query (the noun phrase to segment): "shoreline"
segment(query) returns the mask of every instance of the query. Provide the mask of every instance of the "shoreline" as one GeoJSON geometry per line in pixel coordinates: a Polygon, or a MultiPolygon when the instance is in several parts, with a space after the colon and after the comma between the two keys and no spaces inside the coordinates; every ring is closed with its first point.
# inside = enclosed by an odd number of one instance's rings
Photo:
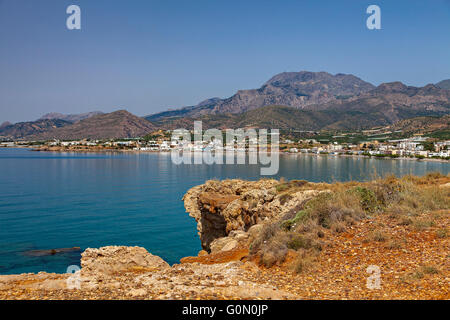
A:
{"type": "MultiPolygon", "coordinates": [[[[115,150],[111,149],[100,149],[96,150],[88,149],[83,149],[75,150],[77,149],[65,150],[57,149],[53,150],[37,149],[35,147],[27,146],[18,146],[16,147],[4,147],[0,149],[29,149],[34,152],[44,152],[67,153],[119,153],[142,154],[168,154],[172,151],[156,151],[144,150],[146,151],[138,150],[125,150],[119,149],[115,150]]],[[[395,157],[395,158],[387,156],[385,157],[380,157],[363,155],[335,154],[324,154],[302,153],[301,152],[295,153],[278,151],[277,153],[281,155],[297,156],[300,155],[306,156],[325,157],[344,157],[368,159],[387,160],[397,160],[420,161],[424,161],[444,163],[450,163],[450,160],[431,158],[420,158],[422,159],[411,157],[395,157]]],[[[190,152],[193,154],[201,152],[190,152]]]]}

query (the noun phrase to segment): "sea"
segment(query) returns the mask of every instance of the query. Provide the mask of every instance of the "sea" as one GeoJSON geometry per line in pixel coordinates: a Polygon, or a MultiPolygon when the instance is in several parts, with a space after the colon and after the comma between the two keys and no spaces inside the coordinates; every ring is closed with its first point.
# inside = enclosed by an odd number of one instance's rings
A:
{"type": "MultiPolygon", "coordinates": [[[[178,263],[181,257],[196,255],[201,248],[195,221],[185,210],[182,197],[190,188],[201,184],[210,179],[229,179],[236,178],[254,180],[262,179],[260,165],[206,164],[174,164],[169,153],[68,153],[36,152],[29,149],[18,149],[2,148],[0,152],[0,274],[12,274],[46,272],[65,273],[69,266],[80,264],[80,252],[68,252],[52,255],[29,255],[30,251],[78,247],[84,249],[113,245],[138,246],[146,248],[150,253],[160,256],[170,264],[178,263]]],[[[389,174],[400,176],[408,174],[423,175],[429,172],[440,172],[447,175],[450,169],[450,162],[443,162],[335,156],[295,154],[291,155],[280,155],[280,171],[274,178],[296,179],[317,182],[350,181],[362,181],[389,174]]]]}

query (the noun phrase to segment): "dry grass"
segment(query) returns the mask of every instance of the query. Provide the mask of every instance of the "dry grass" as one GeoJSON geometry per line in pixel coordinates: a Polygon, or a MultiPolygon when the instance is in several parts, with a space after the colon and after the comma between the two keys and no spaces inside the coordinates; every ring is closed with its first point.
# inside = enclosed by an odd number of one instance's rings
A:
{"type": "Polygon", "coordinates": [[[448,237],[448,233],[447,229],[443,228],[436,231],[436,236],[439,238],[446,238],[448,237]]]}
{"type": "Polygon", "coordinates": [[[405,240],[393,239],[392,239],[386,244],[385,248],[392,250],[398,249],[402,249],[404,246],[406,242],[405,240]]]}
{"type": "Polygon", "coordinates": [[[303,251],[298,253],[297,256],[292,265],[293,271],[297,273],[307,272],[314,268],[316,261],[315,254],[311,254],[311,252],[303,250],[303,251]]]}
{"type": "Polygon", "coordinates": [[[422,265],[421,270],[424,274],[438,274],[439,272],[439,271],[436,267],[432,266],[423,266],[422,265]]]}
{"type": "Polygon", "coordinates": [[[418,231],[422,231],[434,226],[435,225],[434,221],[433,221],[429,219],[417,219],[413,221],[413,225],[416,230],[418,231]]]}
{"type": "Polygon", "coordinates": [[[384,242],[388,239],[388,235],[384,232],[380,230],[375,230],[370,234],[370,238],[369,239],[376,242],[384,242]]]}
{"type": "MultiPolygon", "coordinates": [[[[435,225],[432,218],[425,219],[421,218],[422,214],[433,211],[450,208],[450,188],[440,188],[440,185],[450,182],[450,177],[435,172],[422,177],[408,176],[401,178],[390,176],[362,183],[354,182],[326,184],[315,184],[304,181],[281,181],[276,190],[284,203],[293,194],[301,190],[327,190],[306,203],[296,212],[289,213],[280,221],[267,225],[257,239],[252,243],[250,252],[254,255],[259,255],[262,263],[269,267],[273,265],[283,263],[289,250],[297,251],[298,257],[294,264],[294,270],[302,272],[308,269],[312,262],[311,258],[319,252],[324,244],[322,240],[327,232],[341,233],[361,219],[370,218],[379,214],[388,214],[390,218],[398,220],[398,224],[410,227],[418,231],[424,230],[435,225]]],[[[383,226],[377,226],[367,237],[367,241],[386,242],[386,249],[399,249],[404,244],[398,240],[392,240],[389,235],[383,230],[383,226]]],[[[437,237],[447,237],[447,230],[438,231],[437,237]]],[[[421,269],[417,275],[425,272],[421,269]]]]}

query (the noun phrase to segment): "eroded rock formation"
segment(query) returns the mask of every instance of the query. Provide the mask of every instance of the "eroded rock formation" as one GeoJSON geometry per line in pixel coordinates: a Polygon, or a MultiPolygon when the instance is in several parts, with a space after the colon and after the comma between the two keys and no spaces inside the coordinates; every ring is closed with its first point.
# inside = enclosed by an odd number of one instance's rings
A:
{"type": "Polygon", "coordinates": [[[259,181],[227,180],[223,181],[209,180],[203,185],[197,186],[189,190],[183,198],[186,210],[197,222],[197,227],[203,249],[209,252],[223,251],[234,249],[239,243],[248,239],[253,232],[248,232],[258,230],[257,226],[268,220],[280,217],[291,210],[295,210],[305,202],[320,192],[316,190],[303,190],[286,195],[277,191],[276,186],[280,185],[280,181],[269,179],[264,179],[259,181]]]}
{"type": "Polygon", "coordinates": [[[169,264],[159,257],[151,254],[145,249],[140,247],[109,246],[98,249],[93,249],[89,248],[82,253],[81,265],[83,275],[96,275],[101,274],[112,275],[135,269],[144,269],[148,271],[165,269],[169,267],[169,264]]]}

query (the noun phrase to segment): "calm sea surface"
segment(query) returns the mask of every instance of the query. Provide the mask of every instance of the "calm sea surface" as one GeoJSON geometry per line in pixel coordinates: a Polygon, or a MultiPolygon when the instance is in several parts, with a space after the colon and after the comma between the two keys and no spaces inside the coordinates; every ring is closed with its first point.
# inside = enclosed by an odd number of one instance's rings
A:
{"type": "MultiPolygon", "coordinates": [[[[181,198],[189,188],[203,183],[209,179],[238,178],[256,180],[260,178],[259,165],[173,165],[169,154],[132,154],[120,153],[110,154],[40,153],[22,149],[0,149],[0,274],[11,274],[42,271],[64,273],[69,265],[79,265],[80,253],[71,253],[42,257],[29,257],[23,253],[30,250],[76,247],[86,248],[113,245],[142,246],[152,253],[160,256],[170,263],[177,263],[183,256],[195,255],[201,249],[194,220],[185,211],[181,198]]],[[[280,170],[277,178],[302,179],[316,182],[324,181],[368,180],[372,174],[384,175],[390,173],[401,175],[412,173],[418,175],[433,171],[449,174],[450,163],[418,161],[369,159],[345,157],[297,155],[285,155],[280,158],[280,170]]]]}

